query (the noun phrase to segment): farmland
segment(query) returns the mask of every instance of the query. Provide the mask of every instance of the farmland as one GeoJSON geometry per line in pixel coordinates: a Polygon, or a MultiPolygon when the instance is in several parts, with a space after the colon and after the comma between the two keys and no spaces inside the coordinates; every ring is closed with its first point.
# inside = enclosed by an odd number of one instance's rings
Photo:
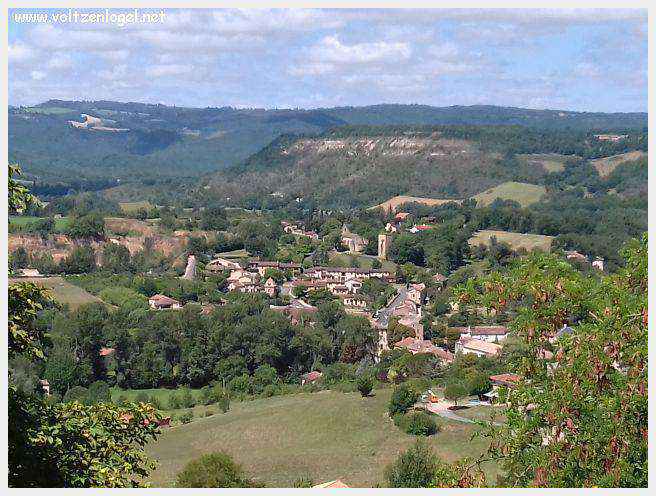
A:
{"type": "Polygon", "coordinates": [[[625,162],[634,161],[642,158],[646,156],[646,153],[642,151],[634,151],[626,153],[602,158],[591,161],[591,163],[597,171],[600,177],[606,177],[612,173],[617,167],[619,165],[625,162]]]}
{"type": "MultiPolygon", "coordinates": [[[[178,473],[188,461],[208,452],[223,450],[244,466],[245,470],[255,478],[268,486],[287,487],[300,477],[311,477],[316,483],[340,478],[351,486],[370,487],[382,482],[384,467],[415,441],[413,437],[405,434],[395,427],[387,415],[387,406],[391,393],[391,389],[375,390],[375,396],[362,398],[359,393],[343,393],[331,391],[281,396],[233,404],[226,414],[218,414],[166,430],[158,440],[147,447],[148,454],[159,461],[158,467],[149,479],[153,486],[170,486],[178,473]]],[[[486,449],[487,441],[481,438],[470,439],[478,426],[438,419],[443,430],[428,440],[440,457],[451,461],[464,457],[476,457],[486,449]]],[[[486,470],[491,483],[495,482],[498,469],[495,465],[486,465],[486,470]]]]}
{"type": "Polygon", "coordinates": [[[564,170],[566,161],[570,158],[576,158],[578,157],[552,153],[553,154],[523,154],[517,155],[518,159],[542,168],[547,172],[560,172],[564,170]]]}
{"type": "MultiPolygon", "coordinates": [[[[27,228],[38,221],[44,219],[44,217],[28,216],[10,216],[10,225],[14,225],[21,228],[27,228]]],[[[54,219],[55,225],[55,231],[62,232],[66,230],[69,221],[68,217],[62,217],[54,219]]]]}
{"type": "Polygon", "coordinates": [[[146,201],[138,201],[134,202],[119,202],[119,207],[123,213],[127,214],[131,214],[137,212],[141,210],[152,210],[154,207],[150,202],[146,201]]]}
{"type": "Polygon", "coordinates": [[[530,251],[537,249],[544,251],[550,251],[553,237],[543,235],[514,233],[505,231],[487,230],[481,230],[469,239],[470,246],[481,245],[489,245],[492,238],[496,238],[497,242],[503,242],[507,243],[515,250],[522,248],[530,251]]]}
{"type": "Polygon", "coordinates": [[[101,299],[89,293],[83,289],[66,281],[61,277],[54,277],[20,278],[10,278],[8,283],[29,282],[33,282],[40,286],[44,287],[50,290],[53,297],[57,302],[63,305],[67,305],[73,310],[82,305],[88,303],[99,302],[103,303],[101,299]]]}
{"type": "Polygon", "coordinates": [[[419,197],[401,195],[392,198],[371,208],[374,209],[380,208],[386,211],[395,212],[400,206],[406,203],[418,203],[429,206],[437,206],[451,202],[458,202],[461,200],[453,199],[438,199],[419,197]]]}
{"type": "Polygon", "coordinates": [[[478,206],[485,206],[491,204],[497,199],[517,201],[523,208],[539,201],[546,193],[545,187],[526,183],[512,182],[503,183],[495,187],[482,192],[471,197],[477,201],[478,206]]]}

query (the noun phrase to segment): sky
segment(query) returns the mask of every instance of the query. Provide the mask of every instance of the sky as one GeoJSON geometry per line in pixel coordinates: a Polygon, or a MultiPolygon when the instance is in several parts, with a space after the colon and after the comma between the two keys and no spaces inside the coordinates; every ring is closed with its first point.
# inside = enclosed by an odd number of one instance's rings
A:
{"type": "Polygon", "coordinates": [[[105,13],[105,9],[78,9],[77,21],[61,18],[70,10],[12,9],[9,14],[9,104],[30,106],[50,99],[134,101],[193,107],[315,108],[386,103],[415,103],[439,106],[485,104],[531,108],[615,112],[647,111],[647,11],[643,9],[555,10],[501,9],[367,10],[275,9],[271,10],[189,9],[141,10],[136,14],[154,14],[149,22],[121,22],[131,10],[113,9],[105,22],[92,22],[81,14],[105,13]],[[38,13],[46,17],[38,18],[23,15],[38,13]]]}

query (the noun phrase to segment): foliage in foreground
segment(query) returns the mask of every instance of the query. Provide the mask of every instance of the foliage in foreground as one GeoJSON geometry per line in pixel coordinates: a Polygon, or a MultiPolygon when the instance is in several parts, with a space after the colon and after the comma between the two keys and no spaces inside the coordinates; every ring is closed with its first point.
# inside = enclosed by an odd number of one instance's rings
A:
{"type": "Polygon", "coordinates": [[[514,329],[527,346],[528,352],[517,361],[515,371],[525,378],[508,396],[507,422],[499,428],[491,428],[492,443],[489,455],[500,460],[506,475],[505,484],[510,486],[563,487],[646,487],[648,479],[647,460],[648,399],[647,382],[647,243],[645,234],[642,241],[632,240],[623,252],[627,264],[618,274],[600,278],[582,274],[554,256],[538,255],[515,265],[506,273],[497,273],[477,281],[471,280],[459,292],[461,303],[481,305],[503,312],[510,310],[516,313],[514,329]],[[575,331],[556,340],[552,336],[567,323],[575,331]]]}

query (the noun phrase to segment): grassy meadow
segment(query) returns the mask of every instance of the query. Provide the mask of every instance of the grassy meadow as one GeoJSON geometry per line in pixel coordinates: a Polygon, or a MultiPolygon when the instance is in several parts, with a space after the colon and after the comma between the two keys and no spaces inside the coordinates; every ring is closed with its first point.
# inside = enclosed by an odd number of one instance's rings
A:
{"type": "Polygon", "coordinates": [[[475,233],[469,240],[470,246],[481,245],[489,245],[492,237],[496,238],[498,242],[503,242],[507,243],[515,250],[523,248],[529,251],[537,249],[548,252],[551,248],[553,237],[543,235],[514,233],[505,231],[487,230],[482,230],[475,233]]]}
{"type": "Polygon", "coordinates": [[[51,294],[56,301],[63,305],[67,304],[71,309],[75,309],[83,304],[95,302],[102,302],[101,299],[89,293],[83,289],[64,280],[63,277],[55,276],[53,277],[42,277],[32,278],[28,277],[14,278],[9,278],[9,283],[26,282],[33,282],[40,286],[50,290],[51,294]]]}
{"type": "Polygon", "coordinates": [[[523,208],[539,201],[546,193],[546,187],[526,183],[512,182],[506,182],[471,197],[476,200],[479,207],[489,205],[497,199],[517,201],[523,208]]]}
{"type": "MultiPolygon", "coordinates": [[[[362,398],[360,394],[328,391],[290,395],[233,403],[228,412],[197,419],[190,423],[166,429],[157,441],[147,446],[148,454],[158,461],[158,467],[148,480],[154,487],[172,486],[176,475],[189,461],[209,452],[223,450],[244,466],[248,474],[270,487],[288,487],[299,477],[308,477],[317,483],[339,478],[349,485],[357,487],[371,487],[382,482],[385,467],[414,442],[415,438],[400,431],[387,416],[387,408],[392,389],[376,390],[374,396],[362,398]]],[[[429,442],[439,456],[451,461],[466,457],[476,457],[486,449],[488,441],[479,437],[471,439],[479,426],[437,418],[443,430],[429,438],[429,442]]],[[[484,466],[492,485],[500,469],[494,464],[484,466]]]]}

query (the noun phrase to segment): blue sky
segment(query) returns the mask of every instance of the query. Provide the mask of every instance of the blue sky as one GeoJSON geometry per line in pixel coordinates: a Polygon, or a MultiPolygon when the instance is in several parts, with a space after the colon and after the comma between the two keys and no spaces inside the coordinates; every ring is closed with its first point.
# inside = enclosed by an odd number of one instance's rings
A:
{"type": "Polygon", "coordinates": [[[319,10],[304,9],[244,10],[164,10],[164,22],[133,24],[55,22],[53,15],[67,10],[12,9],[9,17],[9,102],[13,105],[29,105],[52,99],[141,101],[199,107],[224,106],[279,108],[308,108],[385,103],[419,103],[439,106],[485,104],[590,111],[647,111],[647,10],[513,10],[445,9],[423,10],[319,10]],[[14,14],[42,12],[50,14],[50,22],[18,22],[14,14]]]}

